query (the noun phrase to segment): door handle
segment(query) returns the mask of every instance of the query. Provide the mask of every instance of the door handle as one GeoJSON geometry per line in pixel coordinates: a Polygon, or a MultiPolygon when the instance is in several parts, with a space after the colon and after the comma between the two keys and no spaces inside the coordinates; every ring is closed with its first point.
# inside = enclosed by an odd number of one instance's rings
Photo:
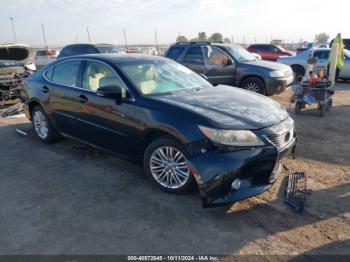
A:
{"type": "Polygon", "coordinates": [[[43,86],[41,90],[43,93],[49,93],[49,88],[47,86],[43,86]]]}
{"type": "Polygon", "coordinates": [[[80,103],[84,103],[88,102],[88,98],[84,95],[80,95],[79,97],[78,95],[78,99],[80,103]]]}

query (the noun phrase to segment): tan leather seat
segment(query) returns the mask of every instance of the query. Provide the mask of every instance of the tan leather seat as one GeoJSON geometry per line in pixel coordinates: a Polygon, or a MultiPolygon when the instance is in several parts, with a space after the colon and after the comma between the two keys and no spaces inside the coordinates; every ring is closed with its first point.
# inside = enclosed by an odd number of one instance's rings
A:
{"type": "Polygon", "coordinates": [[[142,81],[139,82],[139,86],[142,93],[145,94],[149,94],[153,92],[156,88],[156,85],[154,68],[151,66],[144,74],[142,81]]]}

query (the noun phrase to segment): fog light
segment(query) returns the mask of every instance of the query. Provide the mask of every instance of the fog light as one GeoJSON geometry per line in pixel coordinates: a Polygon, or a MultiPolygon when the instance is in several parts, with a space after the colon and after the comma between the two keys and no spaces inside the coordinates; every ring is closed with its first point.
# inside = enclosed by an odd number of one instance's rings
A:
{"type": "Polygon", "coordinates": [[[241,184],[241,180],[238,178],[236,179],[232,182],[232,189],[237,190],[240,188],[241,184]]]}

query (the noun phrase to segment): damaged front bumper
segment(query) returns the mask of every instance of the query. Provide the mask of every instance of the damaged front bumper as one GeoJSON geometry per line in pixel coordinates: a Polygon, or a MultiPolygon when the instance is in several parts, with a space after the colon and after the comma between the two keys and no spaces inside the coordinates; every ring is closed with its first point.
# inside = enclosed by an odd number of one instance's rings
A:
{"type": "Polygon", "coordinates": [[[265,191],[272,186],[280,171],[281,167],[279,160],[284,156],[292,153],[296,144],[296,138],[294,138],[289,145],[279,152],[275,146],[271,145],[236,151],[225,151],[217,149],[200,154],[190,159],[188,164],[192,173],[196,179],[204,207],[213,207],[228,204],[257,195],[265,191]],[[238,178],[240,182],[239,188],[235,189],[231,184],[238,178]]]}

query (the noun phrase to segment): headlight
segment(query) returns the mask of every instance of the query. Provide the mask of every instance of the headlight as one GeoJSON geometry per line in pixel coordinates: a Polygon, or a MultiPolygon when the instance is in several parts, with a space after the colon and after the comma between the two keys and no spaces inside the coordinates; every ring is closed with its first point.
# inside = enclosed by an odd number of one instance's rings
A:
{"type": "Polygon", "coordinates": [[[283,71],[271,71],[270,73],[270,77],[277,78],[284,77],[285,75],[283,71]]]}
{"type": "Polygon", "coordinates": [[[214,142],[218,143],[219,144],[233,146],[260,146],[265,145],[263,141],[262,141],[252,132],[248,130],[222,130],[216,129],[200,126],[198,126],[199,128],[205,136],[214,142]]]}

